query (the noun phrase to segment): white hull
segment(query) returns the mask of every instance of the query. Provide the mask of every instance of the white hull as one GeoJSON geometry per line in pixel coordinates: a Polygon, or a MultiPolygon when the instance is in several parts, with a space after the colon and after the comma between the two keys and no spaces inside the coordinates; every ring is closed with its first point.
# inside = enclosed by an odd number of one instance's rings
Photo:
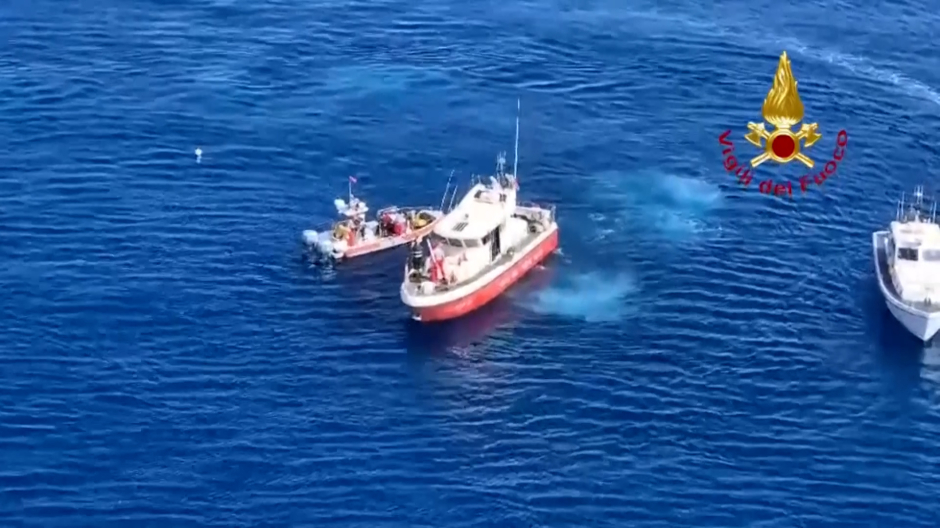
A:
{"type": "Polygon", "coordinates": [[[889,301],[885,302],[889,310],[896,319],[911,333],[923,341],[926,342],[933,338],[940,330],[940,317],[935,316],[931,317],[911,312],[889,301]]]}
{"type": "Polygon", "coordinates": [[[891,314],[910,332],[924,342],[931,340],[940,330],[940,307],[928,310],[913,306],[903,301],[895,290],[891,280],[887,260],[886,245],[889,235],[888,231],[873,232],[873,252],[879,287],[885,299],[886,304],[891,314]]]}

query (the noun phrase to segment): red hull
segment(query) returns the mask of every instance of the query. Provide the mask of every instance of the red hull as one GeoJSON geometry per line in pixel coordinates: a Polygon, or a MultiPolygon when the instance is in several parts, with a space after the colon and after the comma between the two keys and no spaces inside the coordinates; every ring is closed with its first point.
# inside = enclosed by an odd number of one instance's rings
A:
{"type": "Polygon", "coordinates": [[[487,304],[505,291],[518,281],[533,268],[545,260],[558,246],[558,232],[557,227],[554,232],[513,265],[491,281],[478,289],[462,297],[446,303],[430,307],[413,309],[415,317],[422,322],[442,321],[461,317],[487,304]]]}

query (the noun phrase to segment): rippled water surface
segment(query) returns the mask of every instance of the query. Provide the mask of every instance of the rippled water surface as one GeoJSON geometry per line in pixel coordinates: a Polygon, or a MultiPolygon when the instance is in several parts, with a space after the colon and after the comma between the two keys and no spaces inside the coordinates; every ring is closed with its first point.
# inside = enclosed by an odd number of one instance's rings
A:
{"type": "MultiPolygon", "coordinates": [[[[723,2],[719,8],[688,1],[305,1],[11,0],[0,12],[0,367],[0,525],[40,527],[336,526],[341,527],[613,527],[636,526],[793,527],[841,526],[934,527],[940,524],[940,352],[915,342],[886,314],[870,265],[870,233],[892,219],[897,194],[921,183],[938,188],[940,89],[939,17],[932,4],[723,2]],[[497,150],[512,150],[516,97],[522,100],[520,178],[527,199],[557,203],[563,252],[504,298],[465,321],[424,329],[409,322],[397,296],[402,254],[383,255],[326,273],[310,268],[298,244],[300,231],[332,217],[331,202],[356,173],[359,193],[372,204],[437,202],[452,169],[459,181],[490,170],[497,150]],[[789,52],[810,122],[818,122],[824,137],[810,154],[825,161],[841,128],[849,132],[848,154],[836,177],[790,202],[741,189],[724,170],[717,136],[730,128],[743,160],[755,154],[742,138],[747,121],[757,121],[779,55],[789,52]]],[[[762,167],[763,178],[796,179],[801,170],[762,167]]]]}

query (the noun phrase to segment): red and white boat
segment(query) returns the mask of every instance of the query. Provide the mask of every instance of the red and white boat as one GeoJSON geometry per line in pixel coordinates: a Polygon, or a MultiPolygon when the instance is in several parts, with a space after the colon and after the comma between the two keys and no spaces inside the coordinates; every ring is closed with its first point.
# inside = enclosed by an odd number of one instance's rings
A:
{"type": "Polygon", "coordinates": [[[341,219],[320,230],[304,230],[303,235],[304,241],[320,262],[333,262],[374,253],[400,246],[429,234],[433,227],[444,215],[443,210],[426,207],[389,207],[379,210],[373,220],[368,220],[366,216],[369,210],[368,205],[352,194],[352,184],[356,179],[350,176],[349,203],[340,198],[334,199],[334,204],[341,219]]]}
{"type": "Polygon", "coordinates": [[[505,155],[498,156],[496,173],[487,184],[479,183],[473,186],[459,204],[434,226],[431,234],[423,240],[417,240],[412,243],[400,292],[403,303],[411,309],[414,319],[424,322],[449,320],[465,315],[485,305],[505,291],[558,248],[558,231],[554,207],[517,204],[518,181],[516,177],[518,162],[518,117],[516,127],[516,158],[511,175],[505,172],[505,155]],[[426,256],[424,241],[429,251],[426,256]]]}

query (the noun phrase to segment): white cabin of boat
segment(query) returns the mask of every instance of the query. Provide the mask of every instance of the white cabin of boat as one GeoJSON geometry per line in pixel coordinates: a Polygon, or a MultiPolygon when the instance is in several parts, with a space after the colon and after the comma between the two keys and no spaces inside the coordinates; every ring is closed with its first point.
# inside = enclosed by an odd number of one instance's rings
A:
{"type": "Polygon", "coordinates": [[[487,183],[479,182],[471,187],[458,204],[435,225],[429,238],[430,258],[426,260],[418,243],[413,246],[411,257],[406,264],[402,292],[405,297],[432,295],[438,292],[453,292],[471,284],[479,278],[486,279],[486,274],[498,268],[516,255],[516,251],[523,248],[553,226],[555,221],[555,209],[536,206],[521,206],[517,204],[518,170],[519,119],[517,114],[514,161],[511,173],[506,170],[506,157],[504,151],[497,155],[495,175],[489,177],[487,183]]]}
{"type": "Polygon", "coordinates": [[[439,259],[444,275],[417,289],[419,293],[433,293],[435,286],[431,284],[437,282],[448,289],[471,281],[497,264],[506,255],[512,256],[517,248],[521,248],[537,234],[547,229],[554,220],[553,210],[535,206],[518,206],[517,201],[517,185],[515,176],[504,172],[504,158],[502,154],[498,159],[496,176],[491,176],[489,185],[481,183],[474,185],[454,208],[436,224],[430,236],[430,246],[436,249],[421,270],[411,267],[406,270],[406,275],[416,272],[421,276],[434,277],[433,269],[439,259]]]}
{"type": "Polygon", "coordinates": [[[940,227],[936,223],[918,220],[908,222],[892,221],[890,227],[891,236],[888,241],[887,250],[893,285],[903,300],[910,303],[940,304],[940,227]]]}
{"type": "MultiPolygon", "coordinates": [[[[472,278],[502,255],[505,249],[518,245],[527,235],[528,225],[526,220],[513,217],[516,210],[516,192],[512,186],[502,186],[494,177],[491,186],[480,184],[474,185],[456,207],[437,224],[432,232],[431,245],[443,253],[443,264],[446,282],[452,284],[463,282],[472,278]]],[[[508,174],[506,180],[513,181],[508,174]]]]}

